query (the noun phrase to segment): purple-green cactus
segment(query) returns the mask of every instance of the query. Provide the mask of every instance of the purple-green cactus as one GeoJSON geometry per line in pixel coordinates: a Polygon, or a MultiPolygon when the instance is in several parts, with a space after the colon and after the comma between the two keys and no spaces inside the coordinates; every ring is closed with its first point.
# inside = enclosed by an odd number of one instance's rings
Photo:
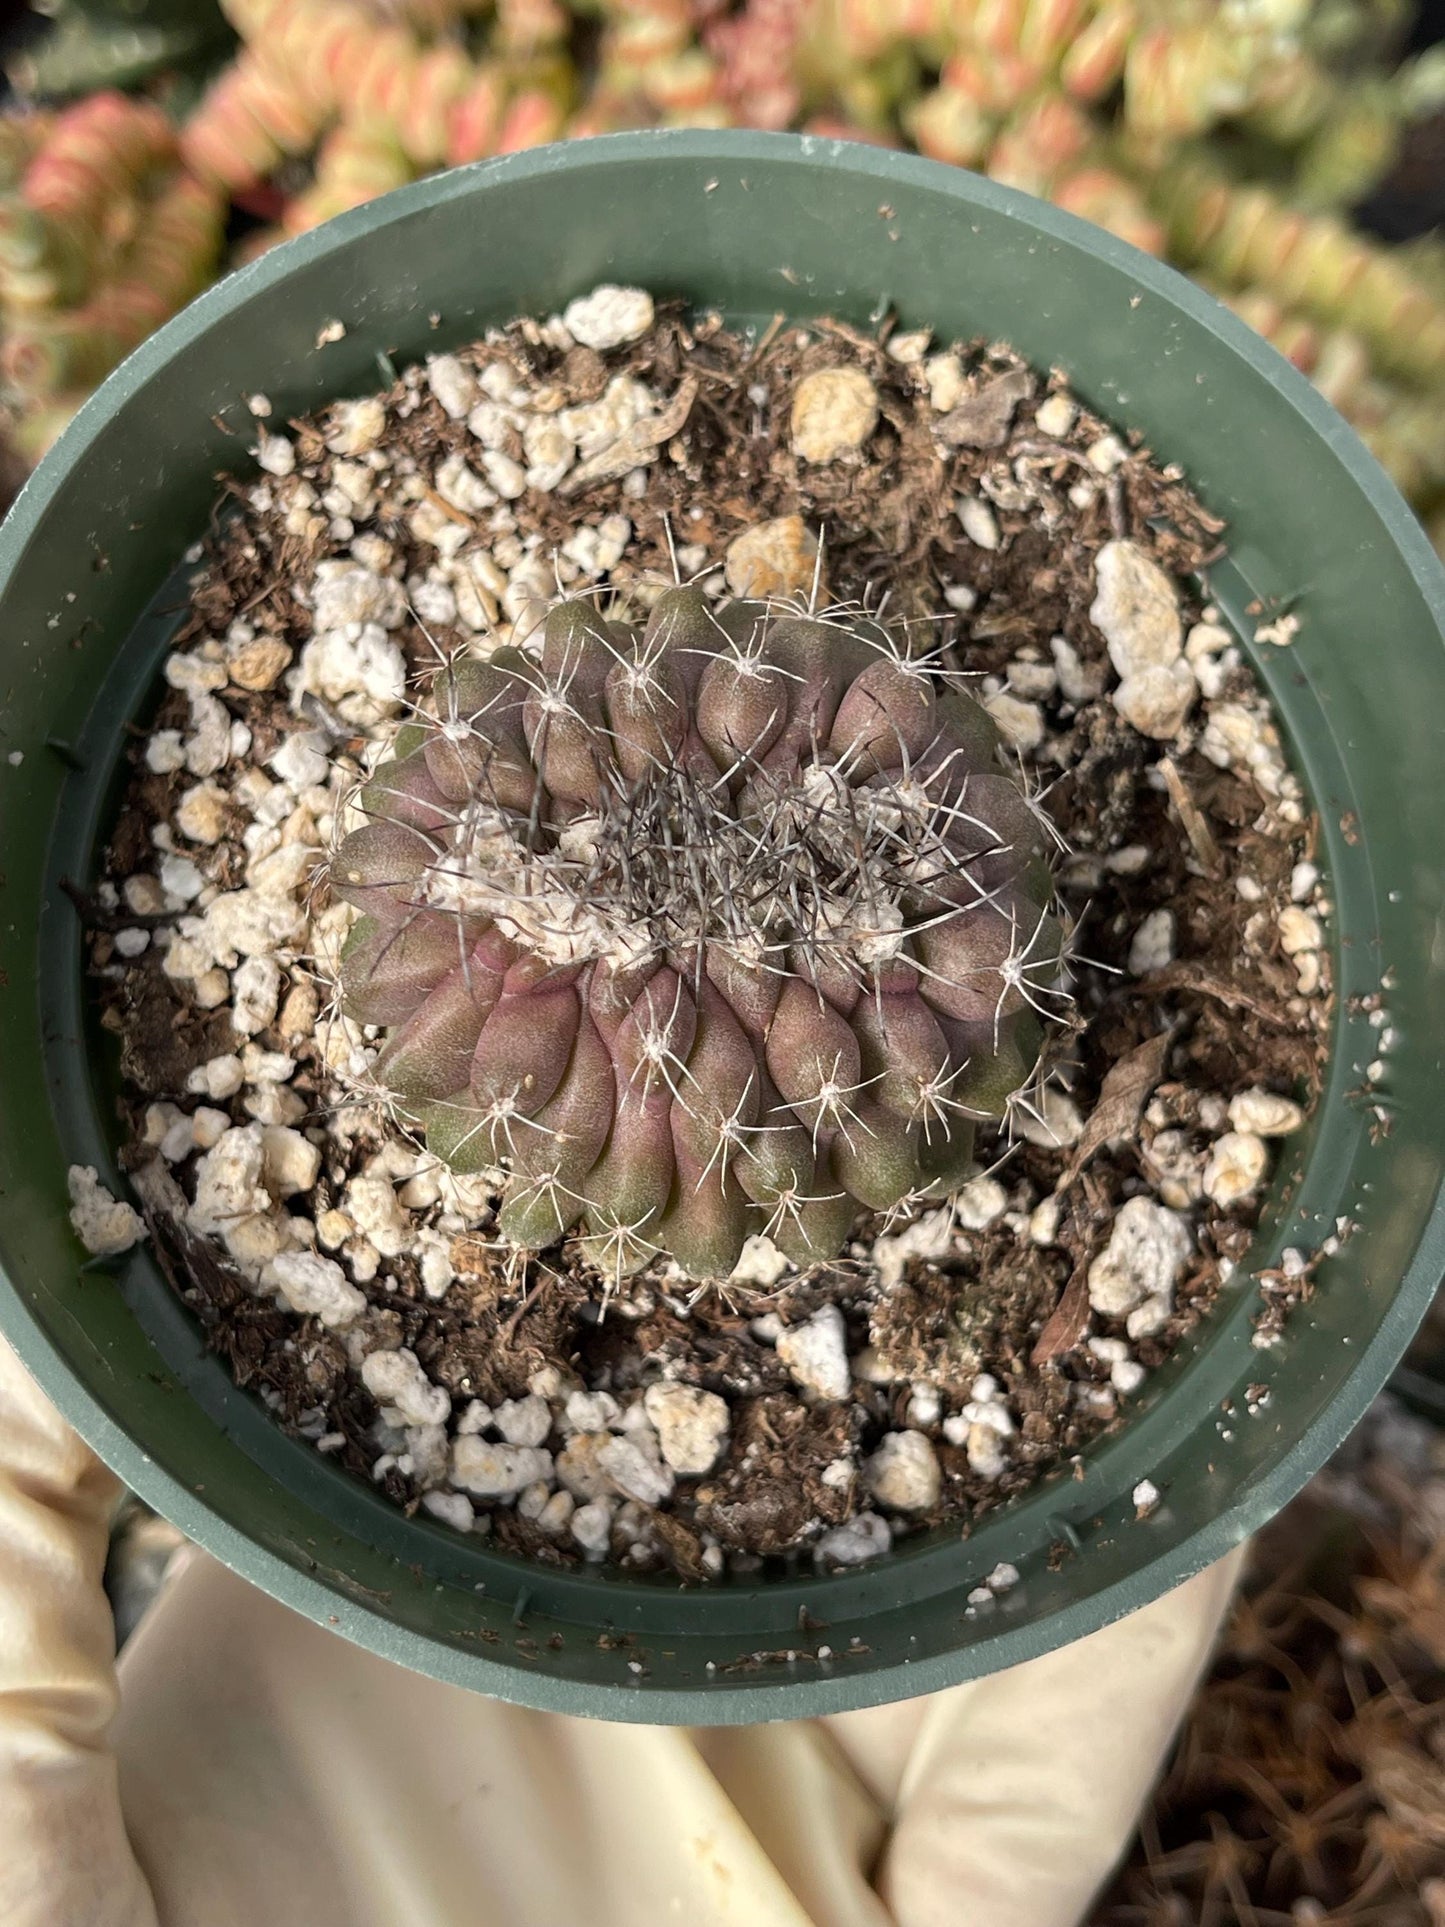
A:
{"type": "Polygon", "coordinates": [[[374,1074],[439,1155],[463,1172],[501,1163],[511,1171],[500,1225],[517,1245],[540,1249],[576,1228],[589,1259],[618,1276],[665,1252],[696,1279],[727,1275],[750,1231],[763,1231],[803,1265],[834,1256],[859,1212],[953,1190],[971,1163],[975,1118],[997,1117],[1034,1067],[1043,1013],[1055,1003],[1059,947],[1041,820],[1003,764],[993,722],[931,659],[915,660],[886,628],[856,617],[817,618],[754,602],[711,605],[696,588],[664,592],[640,634],[573,599],[550,611],[540,655],[508,648],[440,674],[424,721],[407,727],[359,796],[368,819],[333,854],[331,889],[362,912],[341,959],[340,1006],[356,1021],[388,1030],[374,1074]]]}

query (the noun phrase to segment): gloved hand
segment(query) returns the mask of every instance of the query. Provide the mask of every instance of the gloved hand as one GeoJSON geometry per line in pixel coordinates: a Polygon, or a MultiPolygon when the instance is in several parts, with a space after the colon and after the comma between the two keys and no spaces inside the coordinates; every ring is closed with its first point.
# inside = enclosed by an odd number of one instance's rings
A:
{"type": "Polygon", "coordinates": [[[772,1726],[710,1730],[621,1726],[528,1712],[414,1675],[353,1647],[275,1603],[197,1551],[188,1553],[124,1653],[117,1690],[109,1614],[100,1583],[115,1482],[59,1419],[0,1341],[0,1921],[12,1927],[648,1927],[675,1919],[694,1927],[1074,1927],[1122,1850],[1212,1644],[1237,1573],[1238,1554],[1143,1611],[1064,1650],[976,1683],[892,1707],[772,1726]]]}

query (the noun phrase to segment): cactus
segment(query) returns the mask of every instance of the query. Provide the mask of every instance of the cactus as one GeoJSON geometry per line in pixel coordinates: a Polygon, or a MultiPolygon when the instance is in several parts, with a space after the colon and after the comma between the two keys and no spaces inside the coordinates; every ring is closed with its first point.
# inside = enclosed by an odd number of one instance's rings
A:
{"type": "Polygon", "coordinates": [[[373,1074],[435,1152],[461,1170],[511,1166],[500,1227],[517,1246],[540,1249],[576,1228],[589,1261],[618,1277],[665,1252],[692,1278],[726,1276],[750,1231],[765,1231],[800,1265],[834,1256],[862,1207],[880,1210],[954,1190],[971,1164],[975,1119],[997,1117],[1034,1068],[1045,1023],[1063,1004],[1044,823],[1000,759],[995,725],[933,657],[913,657],[897,634],[845,610],[822,618],[746,600],[713,607],[696,587],[663,592],[640,634],[571,599],[551,609],[539,655],[511,648],[442,671],[423,720],[408,726],[357,796],[365,820],[332,854],[330,889],[360,912],[338,965],[339,1008],[355,1021],[387,1030],[373,1074]]]}

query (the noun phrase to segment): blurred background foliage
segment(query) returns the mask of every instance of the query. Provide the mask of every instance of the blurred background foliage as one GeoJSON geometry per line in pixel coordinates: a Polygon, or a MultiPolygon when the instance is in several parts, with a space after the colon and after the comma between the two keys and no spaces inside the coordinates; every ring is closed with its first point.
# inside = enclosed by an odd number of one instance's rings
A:
{"type": "Polygon", "coordinates": [[[562,138],[648,125],[794,127],[914,149],[1052,199],[1194,274],[1292,359],[1356,426],[1437,535],[1445,531],[1445,56],[1439,11],[1400,0],[218,0],[44,0],[9,13],[9,99],[0,136],[0,407],[17,462],[34,461],[109,367],[210,280],[282,239],[435,168],[562,138]]]}

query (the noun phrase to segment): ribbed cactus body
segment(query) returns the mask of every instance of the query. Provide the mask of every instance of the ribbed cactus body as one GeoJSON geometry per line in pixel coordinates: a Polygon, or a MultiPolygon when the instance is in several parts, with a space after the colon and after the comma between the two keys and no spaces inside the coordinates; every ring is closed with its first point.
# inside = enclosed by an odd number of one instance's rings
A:
{"type": "Polygon", "coordinates": [[[359,795],[366,821],[333,854],[331,888],[360,911],[339,970],[343,1010],[387,1032],[374,1072],[438,1154],[459,1170],[510,1169],[501,1229],[519,1245],[540,1249],[574,1228],[597,1266],[624,1275],[661,1251],[698,1279],[728,1274],[749,1232],[765,1231],[800,1264],[835,1255],[860,1210],[949,1192],[970,1166],[975,1119],[998,1116],[1032,1069],[1060,955],[1041,821],[1002,762],[986,711],[881,626],[738,601],[715,608],[694,588],[664,592],[640,633],[569,600],[551,611],[539,655],[508,648],[439,676],[426,722],[408,726],[359,795]]]}

